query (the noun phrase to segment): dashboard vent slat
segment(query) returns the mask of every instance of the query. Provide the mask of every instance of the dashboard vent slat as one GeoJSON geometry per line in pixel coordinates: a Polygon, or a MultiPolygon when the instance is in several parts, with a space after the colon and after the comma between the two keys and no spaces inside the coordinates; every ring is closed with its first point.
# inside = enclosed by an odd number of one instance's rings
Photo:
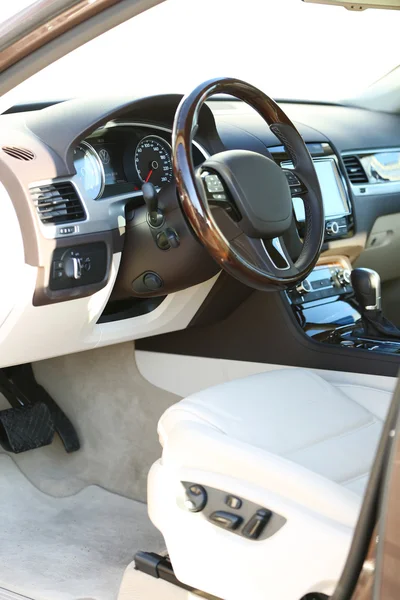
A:
{"type": "Polygon", "coordinates": [[[352,184],[357,184],[368,183],[368,178],[360,161],[358,157],[354,155],[355,156],[343,156],[343,161],[349,178],[352,184]]]}
{"type": "Polygon", "coordinates": [[[30,161],[34,159],[35,158],[35,154],[31,151],[27,149],[18,147],[7,146],[3,146],[5,147],[2,147],[3,152],[16,159],[26,161],[30,161]]]}
{"type": "Polygon", "coordinates": [[[30,190],[32,199],[41,220],[44,224],[62,224],[77,221],[81,221],[85,219],[85,211],[82,203],[72,183],[68,182],[55,183],[32,187],[30,190]]]}

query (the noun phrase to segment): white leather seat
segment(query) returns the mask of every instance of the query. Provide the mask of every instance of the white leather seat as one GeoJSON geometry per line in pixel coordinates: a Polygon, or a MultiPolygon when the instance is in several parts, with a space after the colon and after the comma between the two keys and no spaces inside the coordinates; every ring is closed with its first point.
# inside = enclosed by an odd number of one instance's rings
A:
{"type": "MultiPolygon", "coordinates": [[[[227,600],[259,599],[298,600],[310,592],[332,593],[346,557],[391,395],[388,391],[347,384],[331,384],[308,370],[284,369],[229,382],[190,396],[168,409],[159,422],[159,434],[163,450],[162,458],[150,471],[148,495],[150,517],[163,534],[176,575],[182,582],[227,600]],[[185,509],[186,492],[181,482],[191,482],[232,494],[266,508],[287,520],[281,529],[263,541],[250,540],[216,526],[207,519],[207,509],[195,514],[185,509]]],[[[222,504],[218,509],[231,510],[222,504]]]]}

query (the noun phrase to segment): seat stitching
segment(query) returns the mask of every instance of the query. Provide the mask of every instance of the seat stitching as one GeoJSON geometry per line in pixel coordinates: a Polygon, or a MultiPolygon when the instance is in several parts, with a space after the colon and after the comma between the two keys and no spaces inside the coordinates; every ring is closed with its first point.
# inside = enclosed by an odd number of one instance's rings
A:
{"type": "Polygon", "coordinates": [[[369,476],[369,471],[366,472],[348,479],[343,480],[339,480],[338,483],[341,485],[352,483],[363,478],[367,476],[369,476]]]}
{"type": "MultiPolygon", "coordinates": [[[[350,388],[363,390],[367,390],[375,392],[383,393],[392,396],[393,392],[376,388],[372,388],[368,386],[364,386],[356,384],[340,383],[333,383],[334,386],[340,388],[345,388],[343,387],[350,388]]],[[[358,403],[358,401],[352,398],[352,400],[353,400],[358,403]]]]}
{"type": "MultiPolygon", "coordinates": [[[[212,428],[217,430],[226,435],[226,431],[225,431],[220,427],[201,415],[198,414],[194,411],[187,408],[180,408],[178,409],[174,409],[174,413],[178,412],[179,411],[189,416],[194,417],[199,420],[206,424],[212,428]]],[[[191,421],[191,419],[185,419],[183,420],[187,420],[191,421]]]]}
{"type": "Polygon", "coordinates": [[[344,431],[339,434],[331,436],[318,440],[314,441],[303,446],[289,451],[290,452],[281,455],[288,456],[293,453],[303,451],[314,446],[331,440],[340,439],[357,432],[370,427],[371,426],[376,423],[378,423],[378,419],[374,419],[366,423],[362,424],[362,425],[352,429],[344,431]]]}

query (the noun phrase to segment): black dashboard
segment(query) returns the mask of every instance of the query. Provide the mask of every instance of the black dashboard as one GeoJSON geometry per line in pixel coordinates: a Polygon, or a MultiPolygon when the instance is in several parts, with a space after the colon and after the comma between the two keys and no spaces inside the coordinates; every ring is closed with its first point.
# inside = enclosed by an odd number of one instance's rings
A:
{"type": "MultiPolygon", "coordinates": [[[[20,279],[24,279],[24,293],[17,296],[19,304],[14,331],[34,331],[33,339],[40,335],[44,344],[32,346],[28,359],[35,360],[96,346],[185,328],[196,313],[219,273],[218,267],[198,241],[182,216],[171,168],[171,129],[181,95],[161,95],[142,98],[96,98],[71,100],[48,105],[16,107],[0,117],[0,176],[3,187],[2,208],[16,215],[14,238],[21,237],[12,256],[22,255],[20,279]],[[165,221],[161,229],[149,227],[141,187],[146,178],[158,188],[165,221]],[[177,236],[175,247],[165,243],[168,236],[177,236]],[[54,328],[64,333],[55,344],[54,328]]],[[[399,262],[390,258],[391,240],[396,241],[396,215],[400,214],[400,116],[341,106],[282,103],[283,108],[301,133],[314,159],[324,166],[321,183],[325,194],[329,229],[322,249],[325,256],[345,255],[353,264],[363,252],[382,261],[390,277],[398,277],[399,262]],[[375,232],[375,226],[383,217],[385,226],[375,232]],[[335,184],[328,193],[327,181],[335,184]]],[[[284,148],[260,117],[241,102],[227,98],[209,101],[200,112],[192,153],[194,164],[199,165],[209,156],[227,149],[246,149],[271,157],[290,175],[290,162],[284,148]]],[[[289,181],[293,197],[296,232],[302,234],[301,190],[295,181],[289,181]]],[[[17,333],[7,346],[7,362],[17,364],[27,359],[13,340],[19,339],[17,333]]],[[[7,305],[3,315],[11,314],[7,305]]],[[[223,306],[231,301],[224,296],[223,306]]]]}
{"type": "MultiPolygon", "coordinates": [[[[47,251],[45,240],[56,240],[56,247],[67,247],[78,242],[90,243],[84,236],[112,235],[119,243],[107,244],[108,252],[105,262],[110,265],[110,256],[123,247],[123,235],[115,235],[126,221],[126,207],[136,211],[133,225],[141,223],[143,203],[141,187],[145,181],[154,183],[173,213],[177,205],[173,177],[171,151],[171,133],[175,110],[181,98],[178,94],[135,99],[78,99],[59,103],[36,110],[34,105],[20,112],[0,116],[3,126],[3,147],[13,147],[18,138],[22,147],[30,147],[36,160],[23,166],[11,158],[7,165],[13,172],[24,191],[22,228],[27,227],[31,230],[24,238],[26,260],[30,264],[39,265],[47,251]],[[31,234],[32,226],[37,233],[35,237],[31,234]]],[[[326,230],[324,251],[343,253],[352,260],[360,254],[376,219],[382,215],[400,212],[400,168],[399,163],[400,117],[342,106],[284,103],[283,108],[295,123],[307,144],[319,173],[326,214],[326,230]],[[373,176],[370,165],[380,166],[381,177],[373,176]],[[391,174],[387,181],[382,174],[386,168],[391,174]]],[[[261,117],[239,100],[211,100],[202,109],[192,150],[194,165],[199,165],[209,156],[225,149],[248,149],[273,158],[290,177],[291,162],[284,149],[261,117]]],[[[62,286],[69,282],[59,272],[60,281],[52,283],[54,289],[42,282],[41,302],[68,299],[72,288],[74,297],[92,293],[107,281],[108,271],[106,267],[101,271],[105,276],[93,286],[69,285],[63,297],[62,286]]],[[[290,180],[297,231],[301,239],[304,220],[301,184],[290,180]]],[[[169,293],[177,287],[165,285],[158,293],[169,293]]],[[[53,278],[49,266],[43,277],[48,283],[53,278]]],[[[132,278],[144,267],[139,260],[135,272],[129,271],[132,278]]],[[[12,193],[17,205],[22,197],[12,193]]],[[[185,283],[197,281],[191,276],[185,283]]]]}

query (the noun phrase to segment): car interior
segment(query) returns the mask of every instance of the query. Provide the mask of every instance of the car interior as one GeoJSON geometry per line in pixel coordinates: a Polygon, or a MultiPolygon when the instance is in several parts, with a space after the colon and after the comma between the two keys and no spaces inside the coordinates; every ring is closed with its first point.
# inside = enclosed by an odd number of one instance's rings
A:
{"type": "MultiPolygon", "coordinates": [[[[212,599],[217,600],[323,600],[333,595],[347,558],[400,365],[400,82],[393,70],[355,98],[342,100],[272,99],[267,88],[230,76],[211,77],[178,92],[171,77],[169,92],[135,95],[98,93],[67,98],[24,99],[3,110],[0,119],[0,260],[3,282],[0,304],[0,479],[2,514],[0,600],[212,599]]],[[[324,7],[293,0],[306,15],[348,14],[343,7],[324,7]]],[[[382,10],[386,19],[398,19],[400,13],[382,10]]]]}

